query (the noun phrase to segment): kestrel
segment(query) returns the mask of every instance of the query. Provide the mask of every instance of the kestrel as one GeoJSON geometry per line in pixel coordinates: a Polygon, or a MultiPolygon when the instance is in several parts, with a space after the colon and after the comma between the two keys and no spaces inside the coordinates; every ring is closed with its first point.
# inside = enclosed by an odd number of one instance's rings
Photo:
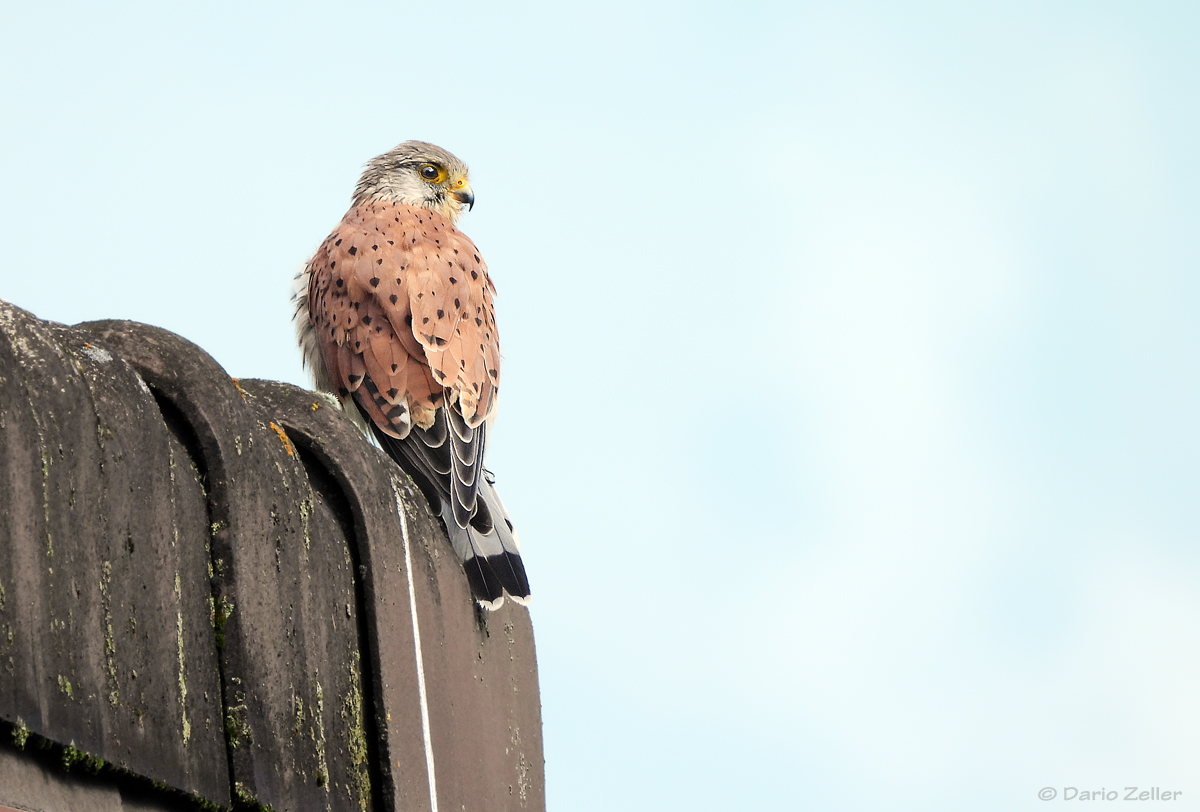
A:
{"type": "Polygon", "coordinates": [[[499,608],[506,594],[523,604],[530,593],[515,533],[483,467],[486,432],[495,411],[500,374],[500,355],[493,303],[494,288],[477,248],[455,225],[464,207],[475,203],[466,165],[447,151],[428,143],[410,140],[369,161],[356,187],[351,208],[305,267],[297,295],[296,320],[301,347],[319,389],[334,393],[395,462],[416,480],[432,504],[437,504],[454,548],[461,557],[475,598],[487,608],[499,608]]]}

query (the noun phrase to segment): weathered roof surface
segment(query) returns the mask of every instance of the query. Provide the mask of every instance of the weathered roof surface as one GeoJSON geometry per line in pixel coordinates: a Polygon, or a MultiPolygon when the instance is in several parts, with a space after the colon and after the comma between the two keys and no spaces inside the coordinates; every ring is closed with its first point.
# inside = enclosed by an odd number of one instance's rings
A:
{"type": "Polygon", "coordinates": [[[418,488],[324,399],[289,384],[231,379],[205,352],[168,331],[130,322],[96,322],[69,327],[46,323],[0,300],[0,642],[0,718],[12,733],[0,750],[0,804],[34,807],[55,781],[95,787],[93,809],[120,809],[120,792],[150,793],[138,808],[179,808],[171,789],[223,807],[245,802],[285,810],[434,809],[457,810],[544,809],[543,766],[536,664],[528,612],[510,602],[493,614],[475,608],[460,564],[418,488]],[[63,775],[11,742],[57,747],[63,759],[101,770],[99,776],[63,775]],[[116,791],[117,807],[101,800],[116,791]]]}

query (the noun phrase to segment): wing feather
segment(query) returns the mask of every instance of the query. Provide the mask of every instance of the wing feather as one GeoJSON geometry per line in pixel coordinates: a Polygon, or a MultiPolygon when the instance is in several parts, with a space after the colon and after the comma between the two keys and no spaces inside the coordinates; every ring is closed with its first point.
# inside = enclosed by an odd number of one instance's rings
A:
{"type": "Polygon", "coordinates": [[[439,500],[455,546],[481,570],[471,576],[472,585],[490,601],[499,597],[501,586],[515,596],[529,593],[514,545],[497,539],[492,508],[479,495],[485,484],[482,473],[487,417],[494,412],[499,382],[500,359],[491,281],[474,244],[437,212],[377,200],[353,207],[308,264],[308,314],[329,382],[344,399],[352,399],[387,452],[420,481],[430,498],[439,500]]]}

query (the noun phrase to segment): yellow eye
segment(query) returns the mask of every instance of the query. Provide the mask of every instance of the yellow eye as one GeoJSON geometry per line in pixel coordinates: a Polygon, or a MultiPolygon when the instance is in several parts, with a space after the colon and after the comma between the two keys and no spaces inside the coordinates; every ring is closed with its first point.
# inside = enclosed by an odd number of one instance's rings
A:
{"type": "Polygon", "coordinates": [[[433,164],[428,163],[422,165],[419,169],[419,173],[422,178],[432,183],[440,183],[444,181],[446,177],[446,172],[443,168],[433,164]]]}

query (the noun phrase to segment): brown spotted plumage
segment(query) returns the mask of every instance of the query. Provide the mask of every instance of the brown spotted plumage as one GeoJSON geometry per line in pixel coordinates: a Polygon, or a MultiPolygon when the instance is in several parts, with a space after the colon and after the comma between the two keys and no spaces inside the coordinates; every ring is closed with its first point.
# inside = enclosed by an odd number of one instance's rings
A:
{"type": "Polygon", "coordinates": [[[313,256],[302,275],[304,290],[298,291],[297,319],[301,342],[319,388],[334,392],[352,413],[357,410],[385,450],[421,483],[430,499],[437,498],[452,541],[463,556],[476,597],[488,607],[498,607],[505,593],[519,600],[528,598],[528,587],[511,524],[482,470],[487,420],[495,411],[500,372],[500,355],[493,300],[494,288],[476,246],[454,225],[463,205],[474,204],[465,165],[441,149],[421,142],[408,142],[370,162],[357,188],[354,205],[313,256]]]}
{"type": "Polygon", "coordinates": [[[373,202],[354,206],[309,262],[308,315],[321,339],[322,359],[332,384],[356,394],[368,374],[378,391],[378,398],[355,397],[374,423],[390,436],[400,438],[408,434],[404,419],[386,416],[393,407],[406,407],[412,423],[428,430],[445,396],[455,403],[469,426],[476,427],[493,411],[499,375],[499,345],[494,316],[493,287],[474,244],[439,213],[394,202],[373,202]]]}

